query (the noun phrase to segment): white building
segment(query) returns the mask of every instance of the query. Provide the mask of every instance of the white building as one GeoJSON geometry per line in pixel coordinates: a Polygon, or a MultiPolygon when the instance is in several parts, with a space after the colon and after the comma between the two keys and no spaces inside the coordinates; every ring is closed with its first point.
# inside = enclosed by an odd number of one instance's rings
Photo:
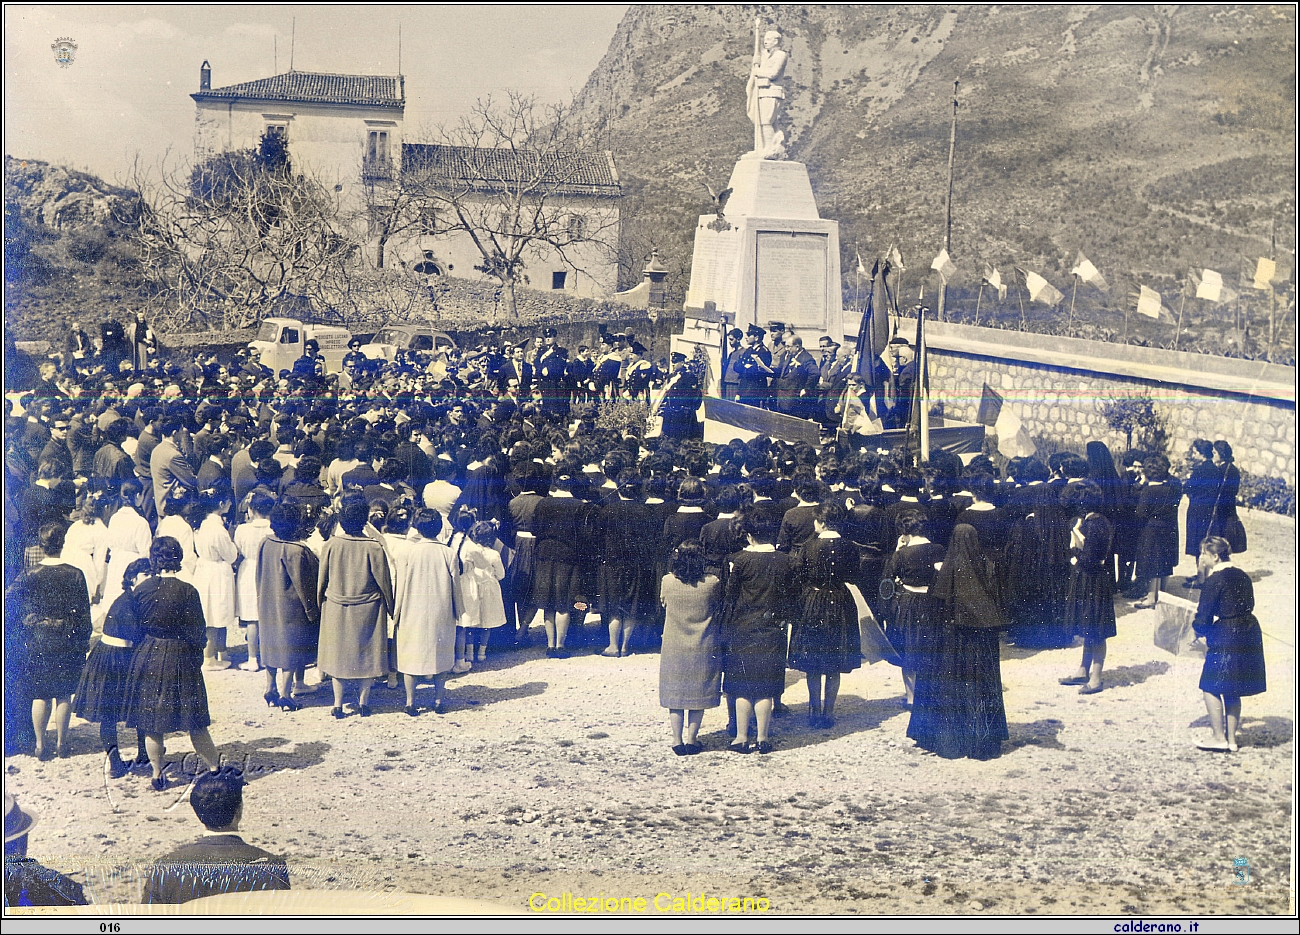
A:
{"type": "MultiPolygon", "coordinates": [[[[338,194],[343,211],[360,219],[366,217],[367,207],[405,174],[425,185],[474,190],[472,196],[490,204],[500,191],[493,188],[526,177],[542,192],[548,213],[560,212],[563,221],[617,248],[621,187],[612,154],[605,152],[577,152],[560,157],[552,155],[540,172],[527,162],[527,152],[406,143],[403,138],[405,100],[403,76],[344,75],[296,71],[213,89],[208,61],[201,66],[199,91],[191,95],[196,104],[195,162],[221,152],[255,148],[266,132],[285,136],[293,171],[310,175],[338,194]]],[[[567,251],[568,262],[552,249],[529,252],[523,272],[530,288],[562,291],[589,298],[611,297],[618,287],[616,249],[582,243],[567,251]]],[[[433,223],[427,229],[404,229],[385,245],[386,267],[401,264],[424,274],[491,279],[474,268],[484,262],[468,233],[432,235],[433,223]]],[[[370,260],[377,256],[377,239],[372,225],[370,260]]]]}
{"type": "Polygon", "coordinates": [[[212,88],[209,62],[201,66],[200,90],[191,96],[196,103],[195,156],[197,161],[223,151],[255,148],[265,133],[284,135],[294,170],[312,176],[339,194],[344,205],[355,209],[364,205],[363,175],[387,179],[399,168],[405,101],[403,76],[342,75],[295,71],[220,88],[212,88]]]}

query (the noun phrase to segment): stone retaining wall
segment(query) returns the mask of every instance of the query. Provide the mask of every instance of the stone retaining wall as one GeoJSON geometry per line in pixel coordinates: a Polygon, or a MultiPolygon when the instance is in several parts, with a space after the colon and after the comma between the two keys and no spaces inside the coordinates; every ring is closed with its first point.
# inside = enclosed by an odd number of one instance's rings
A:
{"type": "MultiPolygon", "coordinates": [[[[1107,426],[1102,410],[1107,402],[1128,395],[1148,395],[1168,424],[1172,457],[1180,457],[1194,438],[1229,440],[1240,468],[1257,475],[1279,477],[1294,486],[1296,479],[1295,369],[1272,364],[989,329],[927,322],[932,400],[944,402],[945,414],[973,422],[985,382],[1001,395],[1031,435],[1050,437],[1063,446],[1081,449],[1089,440],[1102,440],[1118,453],[1126,439],[1107,426]]],[[[915,325],[905,322],[900,332],[911,337],[915,325]]]]}

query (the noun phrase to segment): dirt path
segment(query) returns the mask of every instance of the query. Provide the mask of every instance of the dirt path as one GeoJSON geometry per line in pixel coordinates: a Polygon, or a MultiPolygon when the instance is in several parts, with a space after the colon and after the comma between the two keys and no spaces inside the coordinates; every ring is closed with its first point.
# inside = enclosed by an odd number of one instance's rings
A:
{"type": "MultiPolygon", "coordinates": [[[[1269,692],[1244,701],[1243,749],[1233,757],[1197,752],[1192,741],[1208,732],[1199,690],[1200,658],[1173,658],[1152,645],[1153,613],[1125,609],[1107,661],[1106,692],[1084,699],[1055,681],[1077,664],[1078,649],[1031,653],[1005,648],[1002,667],[1012,740],[1000,760],[945,762],[909,745],[899,672],[882,663],[845,676],[835,729],[810,733],[799,716],[776,722],[774,755],[728,754],[722,710],[706,713],[701,756],[677,759],[668,749],[665,712],[657,707],[658,657],[546,659],[538,649],[502,655],[452,683],[450,714],[408,718],[395,691],[376,689],[374,717],[331,720],[323,691],[296,715],[267,710],[260,698],[261,676],[234,671],[208,674],[214,736],[224,755],[250,768],[244,826],[246,839],[289,857],[295,888],[396,889],[525,904],[534,893],[645,897],[647,915],[689,894],[767,898],[772,912],[943,913],[1288,913],[1294,744],[1294,522],[1246,515],[1252,548],[1238,562],[1257,579],[1257,611],[1266,632],[1269,692]],[[1249,861],[1250,885],[1233,885],[1235,857],[1249,861]]],[[[41,764],[26,756],[6,759],[7,788],[43,815],[31,853],[84,879],[99,900],[130,899],[137,882],[132,862],[157,856],[201,831],[178,783],[168,795],[154,793],[141,775],[106,784],[94,726],[74,720],[72,759],[41,764]]],[[[800,712],[807,697],[801,680],[791,672],[786,700],[800,712]]],[[[167,742],[179,756],[190,748],[179,735],[167,742]]]]}

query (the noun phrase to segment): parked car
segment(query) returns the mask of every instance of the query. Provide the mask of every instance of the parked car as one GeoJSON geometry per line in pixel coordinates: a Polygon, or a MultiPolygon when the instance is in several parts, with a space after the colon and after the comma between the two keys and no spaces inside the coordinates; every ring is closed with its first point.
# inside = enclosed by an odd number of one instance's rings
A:
{"type": "Polygon", "coordinates": [[[440,353],[454,351],[457,347],[455,340],[445,332],[433,329],[426,325],[414,324],[390,323],[381,328],[373,337],[370,343],[362,345],[361,350],[368,359],[376,360],[382,358],[391,362],[399,350],[425,351],[440,353]]]}
{"type": "Polygon", "coordinates": [[[310,324],[294,318],[271,317],[263,320],[255,339],[248,346],[258,351],[261,364],[269,368],[277,375],[286,370],[291,370],[295,361],[303,355],[306,340],[315,338],[329,374],[342,370],[342,360],[352,336],[349,330],[339,326],[310,324]]]}

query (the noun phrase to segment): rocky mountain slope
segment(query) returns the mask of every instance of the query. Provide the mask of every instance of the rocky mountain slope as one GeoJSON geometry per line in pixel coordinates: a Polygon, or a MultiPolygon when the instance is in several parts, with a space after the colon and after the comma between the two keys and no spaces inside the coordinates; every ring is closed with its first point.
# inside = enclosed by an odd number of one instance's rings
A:
{"type": "MultiPolygon", "coordinates": [[[[780,27],[791,55],[785,127],[792,159],[807,163],[823,216],[840,220],[847,297],[852,298],[855,245],[867,258],[898,242],[914,285],[941,245],[953,80],[960,79],[952,252],[958,267],[956,304],[973,303],[984,263],[1038,270],[1068,293],[1075,252],[1083,249],[1113,284],[1110,297],[1080,289],[1080,307],[1120,308],[1139,281],[1163,289],[1170,303],[1189,266],[1217,268],[1231,283],[1253,258],[1268,253],[1275,224],[1280,247],[1295,249],[1295,13],[1284,6],[896,6],[640,6],[630,9],[576,104],[609,140],[625,183],[629,266],[654,245],[685,289],[695,217],[710,210],[704,180],[719,190],[752,137],[743,102],[757,14],[780,27]]],[[[1280,265],[1292,265],[1291,255],[1279,249],[1280,265]]]]}

